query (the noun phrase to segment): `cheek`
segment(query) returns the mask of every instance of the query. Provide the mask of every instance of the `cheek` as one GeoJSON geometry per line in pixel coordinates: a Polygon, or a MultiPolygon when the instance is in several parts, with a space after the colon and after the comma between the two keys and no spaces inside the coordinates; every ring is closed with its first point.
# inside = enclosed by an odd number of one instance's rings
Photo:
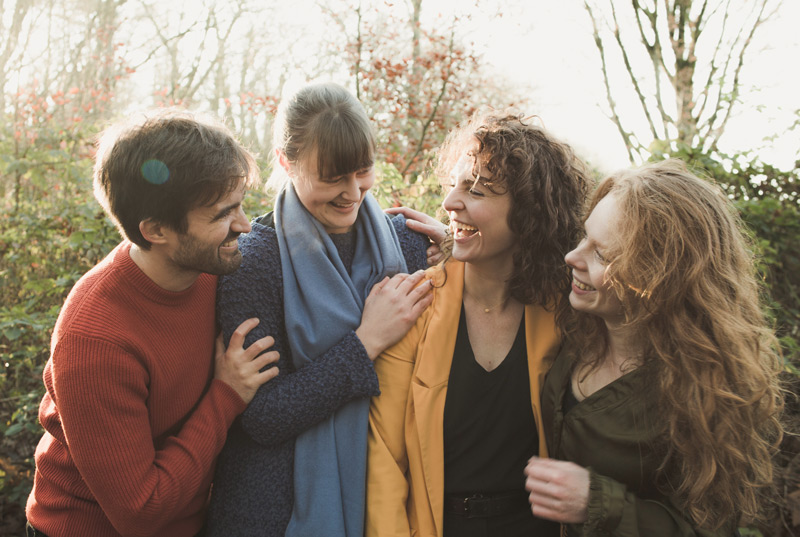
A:
{"type": "Polygon", "coordinates": [[[372,174],[366,178],[365,179],[362,183],[362,190],[369,190],[374,185],[375,181],[375,176],[376,175],[372,174]]]}
{"type": "Polygon", "coordinates": [[[308,209],[309,209],[318,202],[319,195],[319,191],[312,182],[303,178],[293,179],[293,184],[298,197],[303,205],[308,209]]]}

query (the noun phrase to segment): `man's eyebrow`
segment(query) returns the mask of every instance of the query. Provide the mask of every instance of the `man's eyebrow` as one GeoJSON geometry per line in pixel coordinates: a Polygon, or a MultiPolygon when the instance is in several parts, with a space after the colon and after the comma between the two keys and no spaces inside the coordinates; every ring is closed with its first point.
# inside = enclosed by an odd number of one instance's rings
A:
{"type": "Polygon", "coordinates": [[[212,217],[211,222],[217,221],[225,217],[229,213],[233,210],[241,206],[241,202],[237,202],[229,205],[221,209],[212,217]]]}

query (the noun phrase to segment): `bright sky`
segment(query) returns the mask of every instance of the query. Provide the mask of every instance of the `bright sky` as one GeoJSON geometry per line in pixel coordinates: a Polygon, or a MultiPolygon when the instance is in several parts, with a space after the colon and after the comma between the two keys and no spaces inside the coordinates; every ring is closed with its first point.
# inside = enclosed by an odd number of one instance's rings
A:
{"type": "MultiPolygon", "coordinates": [[[[500,74],[530,90],[537,114],[543,118],[546,126],[574,145],[586,159],[604,171],[629,166],[628,159],[618,131],[605,114],[606,103],[598,52],[593,41],[590,20],[583,6],[583,0],[506,0],[503,9],[504,17],[476,23],[475,40],[485,45],[486,57],[500,74]]],[[[784,0],[781,11],[759,30],[748,50],[742,74],[743,103],[738,104],[721,140],[721,149],[729,151],[756,149],[766,161],[789,170],[800,156],[800,128],[769,143],[763,138],[782,133],[798,117],[793,114],[800,108],[800,35],[796,30],[800,18],[800,0],[784,0]]],[[[630,8],[629,2],[618,2],[619,11],[630,8]]],[[[429,5],[444,5],[442,1],[428,0],[429,5]]],[[[733,0],[743,4],[750,0],[733,0]]]]}
{"type": "MultiPolygon", "coordinates": [[[[628,165],[627,155],[615,125],[605,116],[606,102],[598,53],[593,41],[590,20],[580,0],[422,0],[423,23],[447,26],[454,16],[469,11],[474,16],[459,23],[459,33],[483,52],[485,62],[499,77],[530,97],[533,108],[524,112],[540,115],[546,127],[577,148],[582,157],[605,172],[628,165]]],[[[799,118],[793,114],[800,108],[800,35],[796,27],[800,19],[800,0],[783,0],[780,12],[759,30],[749,49],[741,78],[743,102],[738,105],[721,141],[722,151],[756,150],[768,162],[785,169],[793,167],[800,144],[800,128],[786,135],[787,126],[799,118]],[[765,137],[778,135],[774,141],[766,142],[765,137]]],[[[278,43],[307,44],[309,54],[316,54],[315,38],[335,28],[318,7],[328,2],[340,7],[344,0],[293,0],[289,2],[276,1],[274,25],[263,30],[278,43]]],[[[158,4],[172,14],[184,13],[185,6],[202,8],[203,0],[164,0],[158,4]]],[[[409,0],[361,0],[362,4],[379,6],[381,10],[406,10],[409,0]]],[[[621,12],[630,10],[629,1],[613,0],[621,12]]],[[[144,65],[135,77],[153,76],[144,65]]],[[[730,0],[734,5],[745,6],[754,0],[730,0]]],[[[136,10],[139,4],[130,1],[125,7],[136,10]]],[[[149,80],[143,80],[140,87],[150,87],[149,80]]],[[[601,5],[610,0],[593,0],[601,5]]]]}

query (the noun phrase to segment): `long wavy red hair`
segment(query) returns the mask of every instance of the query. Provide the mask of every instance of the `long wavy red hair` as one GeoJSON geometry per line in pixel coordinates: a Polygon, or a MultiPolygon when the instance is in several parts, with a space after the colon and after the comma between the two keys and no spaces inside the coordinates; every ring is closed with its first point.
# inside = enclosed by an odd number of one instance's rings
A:
{"type": "MultiPolygon", "coordinates": [[[[669,160],[618,173],[602,181],[588,203],[587,216],[599,201],[612,192],[618,201],[619,218],[618,243],[613,247],[607,277],[623,304],[628,324],[645,346],[645,360],[655,362],[665,450],[659,486],[679,503],[700,527],[717,529],[736,513],[745,521],[758,517],[759,490],[772,482],[772,457],[783,432],[779,417],[783,402],[777,375],[783,366],[775,336],[765,319],[751,243],[731,203],[715,185],[692,175],[680,161],[669,160]]],[[[578,343],[583,367],[596,365],[607,347],[605,325],[589,314],[577,313],[571,336],[578,343]]]]}

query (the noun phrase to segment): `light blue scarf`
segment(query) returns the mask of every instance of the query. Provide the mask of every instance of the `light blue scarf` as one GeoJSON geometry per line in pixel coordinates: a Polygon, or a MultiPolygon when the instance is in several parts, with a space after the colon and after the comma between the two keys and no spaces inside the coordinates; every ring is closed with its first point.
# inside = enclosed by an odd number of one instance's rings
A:
{"type": "MultiPolygon", "coordinates": [[[[323,227],[302,205],[290,181],[276,199],[274,215],[282,266],[285,322],[295,367],[300,368],[329,349],[350,331],[359,327],[365,299],[374,284],[385,276],[408,271],[395,230],[369,192],[362,203],[355,225],[355,253],[350,275],[346,270],[332,241],[323,227]]],[[[294,500],[292,516],[285,535],[289,537],[327,536],[334,537],[363,537],[369,399],[362,399],[348,403],[334,412],[333,416],[305,432],[296,439],[294,465],[294,500]]]]}

